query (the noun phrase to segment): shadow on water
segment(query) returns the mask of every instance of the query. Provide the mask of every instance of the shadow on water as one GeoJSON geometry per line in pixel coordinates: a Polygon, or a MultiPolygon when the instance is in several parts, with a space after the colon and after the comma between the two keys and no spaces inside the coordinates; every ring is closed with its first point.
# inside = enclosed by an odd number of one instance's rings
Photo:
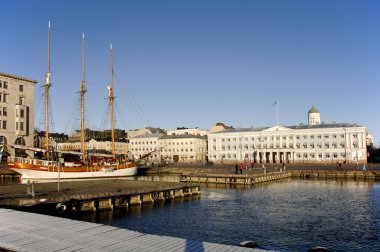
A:
{"type": "Polygon", "coordinates": [[[200,252],[205,251],[203,246],[203,242],[199,241],[190,240],[186,240],[186,243],[185,252],[189,252],[198,251],[200,252]]]}

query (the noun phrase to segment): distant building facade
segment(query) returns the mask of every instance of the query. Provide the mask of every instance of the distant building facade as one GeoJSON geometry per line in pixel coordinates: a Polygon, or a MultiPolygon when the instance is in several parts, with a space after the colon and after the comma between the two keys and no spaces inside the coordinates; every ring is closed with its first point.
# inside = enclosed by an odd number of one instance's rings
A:
{"type": "Polygon", "coordinates": [[[207,136],[194,135],[188,134],[182,135],[170,135],[164,136],[159,139],[159,144],[162,149],[160,152],[161,158],[163,161],[170,162],[196,163],[203,163],[206,161],[207,149],[207,136]]]}
{"type": "Polygon", "coordinates": [[[177,127],[177,129],[175,130],[167,130],[167,135],[194,135],[203,136],[207,136],[208,132],[207,130],[202,130],[198,128],[191,128],[181,127],[177,127]]]}
{"type": "Polygon", "coordinates": [[[145,135],[156,134],[160,134],[165,135],[166,133],[166,131],[159,128],[147,127],[146,127],[142,129],[129,130],[127,133],[128,139],[134,138],[138,136],[145,135]]]}
{"type": "MultiPolygon", "coordinates": [[[[34,87],[37,82],[38,81],[6,73],[0,73],[0,143],[5,144],[11,144],[33,146],[34,140],[34,87]]],[[[13,154],[15,150],[12,148],[7,148],[7,151],[13,154]]]]}
{"type": "MultiPolygon", "coordinates": [[[[96,141],[95,139],[91,139],[86,142],[86,149],[89,155],[94,154],[94,155],[99,154],[106,154],[111,155],[112,153],[112,142],[110,141],[96,141]]],[[[66,141],[68,142],[58,142],[56,143],[58,152],[59,151],[70,151],[81,152],[81,143],[76,141],[77,142],[66,141]]],[[[116,155],[122,157],[126,157],[128,154],[128,147],[129,147],[127,142],[115,142],[115,149],[116,155]]]]}
{"type": "Polygon", "coordinates": [[[171,135],[159,134],[154,134],[139,135],[129,140],[130,149],[129,147],[130,152],[129,157],[136,160],[142,158],[148,163],[175,162],[205,162],[207,151],[207,137],[198,135],[187,134],[179,135],[171,135]]]}
{"type": "Polygon", "coordinates": [[[309,125],[290,126],[288,127],[278,126],[259,128],[237,129],[229,129],[208,134],[208,159],[215,162],[229,162],[252,161],[256,163],[333,163],[340,161],[350,163],[356,162],[361,163],[366,162],[367,156],[367,151],[366,144],[368,132],[366,127],[352,124],[321,124],[319,113],[314,106],[309,112],[309,125]]]}
{"type": "Polygon", "coordinates": [[[146,155],[150,153],[151,153],[145,160],[148,162],[160,162],[161,158],[159,152],[158,153],[159,147],[159,139],[165,134],[160,133],[157,133],[153,134],[141,134],[129,139],[129,158],[133,160],[138,160],[142,158],[146,155]]]}

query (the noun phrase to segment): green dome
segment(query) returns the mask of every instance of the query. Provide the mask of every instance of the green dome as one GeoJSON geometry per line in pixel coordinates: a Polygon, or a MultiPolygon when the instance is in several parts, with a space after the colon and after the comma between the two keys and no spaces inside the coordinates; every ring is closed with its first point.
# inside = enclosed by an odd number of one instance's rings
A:
{"type": "Polygon", "coordinates": [[[310,109],[308,113],[310,114],[311,113],[321,113],[315,108],[314,104],[313,107],[310,109]]]}

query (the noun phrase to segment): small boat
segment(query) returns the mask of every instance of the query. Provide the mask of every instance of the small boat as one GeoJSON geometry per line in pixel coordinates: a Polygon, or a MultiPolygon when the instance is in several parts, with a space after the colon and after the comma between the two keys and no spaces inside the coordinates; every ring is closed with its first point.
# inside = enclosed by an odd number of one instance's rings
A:
{"type": "Polygon", "coordinates": [[[113,73],[112,44],[110,48],[111,62],[111,85],[107,86],[110,104],[111,129],[112,145],[112,155],[108,155],[107,162],[105,158],[94,161],[87,157],[86,152],[84,117],[84,96],[85,92],[84,49],[84,33],[82,38],[83,60],[83,74],[80,91],[81,97],[81,152],[70,152],[70,154],[79,154],[82,158],[81,163],[73,162],[67,162],[50,160],[49,131],[49,117],[48,105],[49,89],[51,85],[50,78],[50,34],[51,29],[49,21],[48,32],[48,70],[45,76],[45,149],[38,149],[33,147],[19,146],[10,146],[14,148],[25,149],[36,151],[43,151],[45,159],[25,158],[8,156],[8,167],[22,175],[22,179],[36,179],[40,180],[71,179],[100,178],[107,178],[133,176],[137,174],[137,163],[134,162],[116,161],[116,157],[114,127],[114,112],[113,73]]]}

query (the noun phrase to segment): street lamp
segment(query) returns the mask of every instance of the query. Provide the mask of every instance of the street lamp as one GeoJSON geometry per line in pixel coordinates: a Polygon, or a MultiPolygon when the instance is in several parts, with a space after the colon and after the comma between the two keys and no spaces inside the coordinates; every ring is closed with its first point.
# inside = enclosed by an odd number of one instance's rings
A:
{"type": "Polygon", "coordinates": [[[343,129],[345,133],[344,136],[345,142],[344,140],[345,155],[345,163],[347,163],[347,139],[346,141],[347,137],[347,130],[348,129],[344,128],[343,129]]]}

